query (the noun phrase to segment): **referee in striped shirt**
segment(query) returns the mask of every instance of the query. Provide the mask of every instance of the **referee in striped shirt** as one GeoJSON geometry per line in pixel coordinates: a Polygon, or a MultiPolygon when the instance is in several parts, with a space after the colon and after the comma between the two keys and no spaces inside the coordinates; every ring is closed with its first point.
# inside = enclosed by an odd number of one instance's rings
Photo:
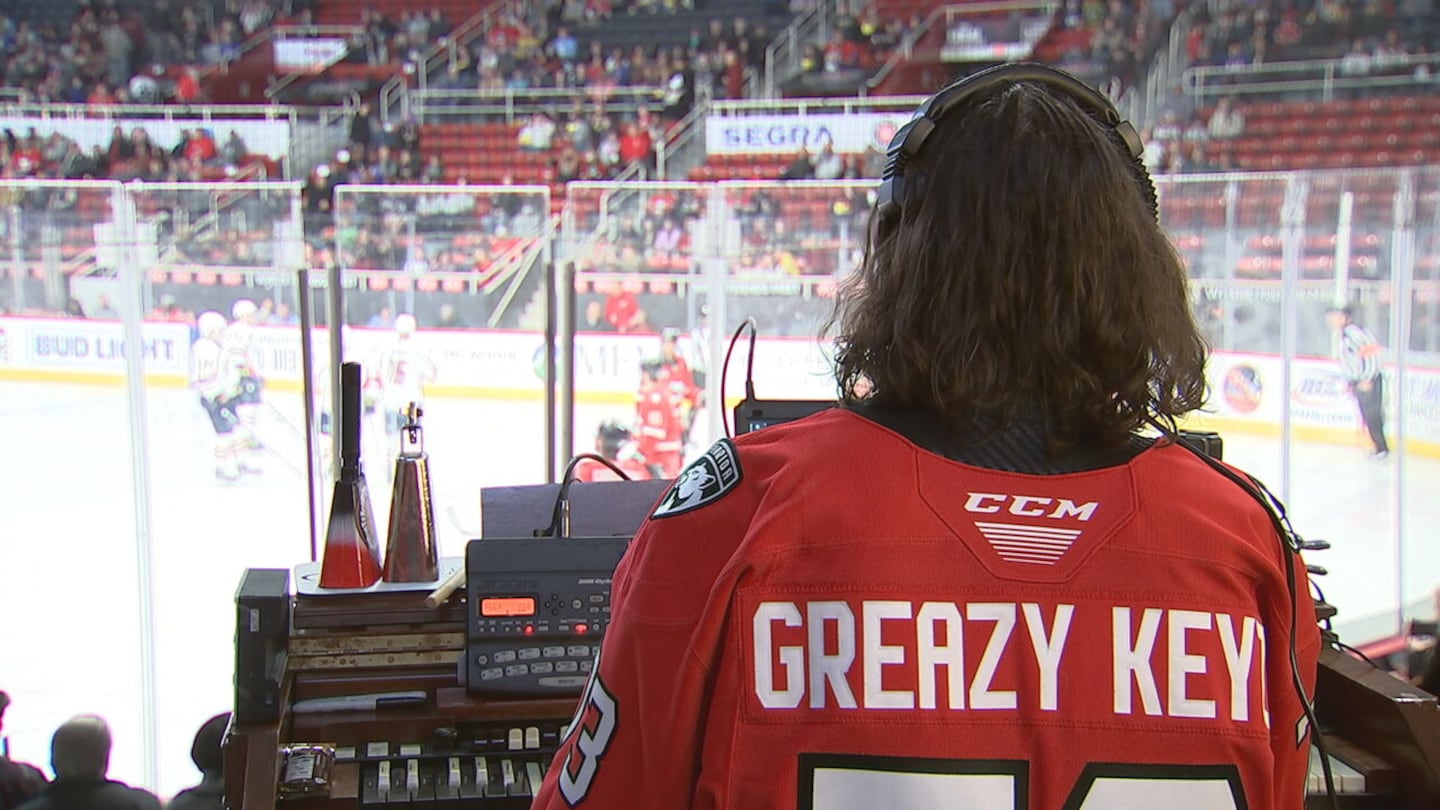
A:
{"type": "Polygon", "coordinates": [[[1388,455],[1389,449],[1384,433],[1383,392],[1383,381],[1380,356],[1383,349],[1370,331],[1352,321],[1353,311],[1351,305],[1332,307],[1327,313],[1327,322],[1335,334],[1334,355],[1349,383],[1374,448],[1374,455],[1379,458],[1388,455]]]}

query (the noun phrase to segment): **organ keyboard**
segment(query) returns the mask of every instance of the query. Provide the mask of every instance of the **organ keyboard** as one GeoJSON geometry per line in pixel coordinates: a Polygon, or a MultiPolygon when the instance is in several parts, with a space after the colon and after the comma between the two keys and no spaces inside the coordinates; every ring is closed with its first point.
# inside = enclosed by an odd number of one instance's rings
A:
{"type": "MultiPolygon", "coordinates": [[[[479,805],[498,808],[526,808],[540,785],[560,736],[561,723],[526,724],[472,724],[472,729],[463,730],[458,739],[439,746],[380,744],[381,750],[356,751],[353,760],[359,763],[359,804],[363,807],[389,807],[420,804],[439,809],[479,805]]],[[[339,761],[351,761],[349,748],[336,754],[339,761]]]]}

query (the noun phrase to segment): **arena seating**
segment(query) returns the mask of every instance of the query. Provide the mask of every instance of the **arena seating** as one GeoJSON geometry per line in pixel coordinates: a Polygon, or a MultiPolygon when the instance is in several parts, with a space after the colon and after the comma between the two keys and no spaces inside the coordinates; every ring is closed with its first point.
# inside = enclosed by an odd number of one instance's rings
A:
{"type": "Polygon", "coordinates": [[[1253,103],[1238,105],[1246,121],[1244,135],[1231,141],[1210,141],[1207,151],[1213,160],[1228,153],[1232,166],[1242,170],[1257,170],[1380,167],[1427,164],[1440,156],[1440,95],[1413,95],[1320,102],[1253,103]]]}
{"type": "Polygon", "coordinates": [[[426,124],[420,129],[427,153],[442,155],[444,162],[444,181],[451,184],[463,178],[468,185],[501,184],[507,179],[517,184],[548,184],[551,188],[551,213],[559,213],[565,202],[565,185],[556,181],[554,162],[557,149],[550,152],[527,151],[517,147],[518,123],[475,123],[426,124]]]}
{"type": "MultiPolygon", "coordinates": [[[[720,19],[728,25],[733,19],[745,19],[751,30],[763,29],[770,38],[786,27],[794,16],[784,5],[765,0],[700,0],[691,8],[681,8],[653,13],[626,14],[618,10],[608,19],[580,22],[572,27],[581,44],[581,54],[587,53],[592,42],[600,44],[605,53],[616,47],[627,53],[637,45],[649,49],[660,48],[689,47],[692,28],[704,34],[711,19],[720,19]]],[[[760,44],[762,53],[765,42],[760,44]]]]}
{"type": "Polygon", "coordinates": [[[455,26],[483,10],[488,3],[478,3],[473,0],[399,0],[324,0],[317,4],[314,13],[314,23],[322,25],[361,25],[366,12],[378,12],[393,23],[398,22],[403,15],[419,12],[428,13],[433,9],[438,9],[450,26],[455,26]]]}

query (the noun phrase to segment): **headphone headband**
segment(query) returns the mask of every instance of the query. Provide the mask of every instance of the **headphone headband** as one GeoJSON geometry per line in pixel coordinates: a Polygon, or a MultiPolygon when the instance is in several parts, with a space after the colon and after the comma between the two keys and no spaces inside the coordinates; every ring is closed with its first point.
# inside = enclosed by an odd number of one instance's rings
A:
{"type": "Polygon", "coordinates": [[[1142,190],[1151,209],[1158,216],[1158,207],[1153,184],[1142,162],[1144,145],[1134,126],[1126,120],[1105,96],[1069,73],[1038,63],[1013,63],[988,68],[952,83],[924,102],[909,121],[896,132],[887,148],[885,168],[877,195],[876,211],[881,229],[887,229],[896,222],[913,192],[905,174],[907,163],[917,156],[940,122],[953,111],[970,100],[995,88],[1025,82],[1036,83],[1057,91],[1074,101],[1111,131],[1134,165],[1142,190]]]}

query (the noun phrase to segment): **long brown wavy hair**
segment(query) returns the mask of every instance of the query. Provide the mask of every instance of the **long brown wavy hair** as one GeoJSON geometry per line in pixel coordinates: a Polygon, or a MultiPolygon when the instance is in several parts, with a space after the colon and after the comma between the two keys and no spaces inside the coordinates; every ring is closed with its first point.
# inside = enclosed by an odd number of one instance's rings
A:
{"type": "Polygon", "coordinates": [[[981,419],[1004,425],[1022,411],[1043,413],[1049,447],[1056,454],[1080,443],[1115,446],[1150,420],[1168,424],[1204,403],[1206,347],[1188,305],[1186,271],[1142,193],[1139,171],[1107,127],[1086,114],[1074,101],[1035,83],[1015,83],[983,95],[947,115],[905,172],[908,180],[924,183],[884,235],[872,223],[862,266],[842,284],[826,333],[836,337],[836,377],[845,403],[922,407],[955,421],[981,419]]]}

